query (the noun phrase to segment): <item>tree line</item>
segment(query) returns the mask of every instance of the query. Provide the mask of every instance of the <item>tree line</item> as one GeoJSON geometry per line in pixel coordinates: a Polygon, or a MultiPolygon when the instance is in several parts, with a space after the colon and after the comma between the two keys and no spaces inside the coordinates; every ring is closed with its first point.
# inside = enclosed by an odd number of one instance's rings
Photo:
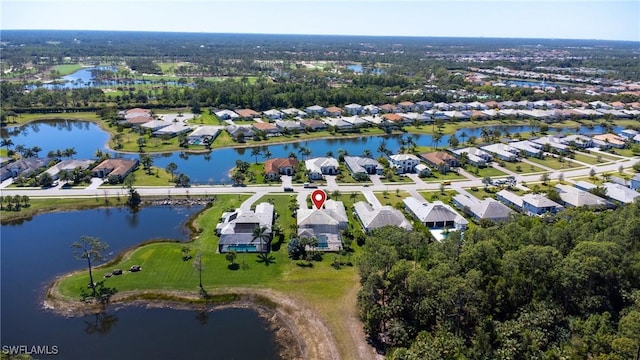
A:
{"type": "Polygon", "coordinates": [[[518,216],[511,221],[486,228],[474,227],[464,233],[452,232],[441,242],[433,242],[426,233],[405,231],[395,227],[386,227],[375,232],[368,238],[358,265],[362,287],[358,295],[358,309],[366,332],[373,342],[385,349],[389,359],[552,359],[563,358],[636,359],[640,347],[640,201],[612,211],[597,213],[584,209],[571,209],[549,218],[518,216]]]}

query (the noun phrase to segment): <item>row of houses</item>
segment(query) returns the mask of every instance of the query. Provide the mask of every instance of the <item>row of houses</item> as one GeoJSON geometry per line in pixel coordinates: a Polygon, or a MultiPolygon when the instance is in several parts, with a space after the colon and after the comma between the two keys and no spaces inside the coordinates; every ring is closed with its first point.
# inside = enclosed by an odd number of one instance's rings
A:
{"type": "MultiPolygon", "coordinates": [[[[66,159],[50,166],[43,171],[47,173],[55,180],[59,179],[60,175],[64,172],[72,173],[75,169],[85,170],[90,168],[92,177],[104,178],[115,177],[118,181],[122,181],[127,175],[136,169],[139,163],[138,159],[107,159],[96,165],[94,160],[66,159]]],[[[38,173],[51,162],[51,159],[39,158],[23,158],[16,161],[7,163],[0,168],[0,182],[10,178],[16,178],[20,176],[28,177],[38,173]]]]}

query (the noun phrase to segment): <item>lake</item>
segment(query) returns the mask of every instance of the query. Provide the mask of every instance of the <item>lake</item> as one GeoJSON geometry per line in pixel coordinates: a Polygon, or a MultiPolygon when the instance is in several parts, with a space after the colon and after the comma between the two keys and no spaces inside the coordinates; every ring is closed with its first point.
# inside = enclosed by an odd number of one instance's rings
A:
{"type": "Polygon", "coordinates": [[[1,323],[2,345],[57,346],[58,355],[34,356],[39,359],[180,359],[199,359],[212,357],[218,359],[278,359],[278,347],[266,321],[254,311],[247,309],[223,309],[206,312],[192,310],[150,309],[133,306],[117,310],[109,309],[106,315],[65,318],[41,308],[45,288],[57,275],[86,267],[85,263],[74,259],[70,245],[82,235],[96,236],[110,244],[110,258],[128,248],[153,238],[165,238],[185,241],[189,236],[183,225],[200,207],[158,207],[142,208],[135,216],[126,208],[111,208],[43,214],[21,224],[1,226],[1,283],[0,281],[2,314],[1,323]]]}
{"type": "MultiPolygon", "coordinates": [[[[154,81],[147,79],[142,80],[136,79],[122,79],[118,81],[112,80],[104,80],[96,79],[93,74],[92,70],[98,70],[115,72],[118,68],[107,66],[102,66],[98,67],[91,67],[83,68],[71,74],[62,77],[61,79],[51,83],[44,83],[40,86],[47,89],[73,89],[91,87],[108,87],[123,86],[135,84],[151,84],[158,81],[154,81]]],[[[176,81],[166,81],[166,85],[179,85],[176,81]]],[[[29,85],[26,89],[33,89],[37,87],[34,85],[29,85]]],[[[193,86],[193,84],[189,84],[186,86],[193,86]]]]}
{"type": "MultiPolygon", "coordinates": [[[[45,122],[37,122],[10,129],[2,135],[9,136],[15,145],[24,145],[28,147],[38,146],[43,149],[39,156],[45,156],[49,151],[74,147],[78,153],[74,158],[83,159],[93,158],[97,149],[105,150],[108,134],[93,123],[80,121],[49,121],[45,122]]],[[[251,156],[251,148],[215,149],[208,154],[190,154],[183,151],[161,154],[153,154],[154,166],[162,168],[172,162],[178,165],[178,172],[187,174],[193,184],[227,184],[231,182],[228,175],[238,159],[249,162],[256,162],[255,157],[251,156]]],[[[274,157],[285,157],[294,152],[300,159],[299,148],[308,147],[311,151],[311,157],[324,156],[330,151],[337,157],[339,150],[345,150],[350,155],[360,155],[367,149],[375,156],[379,156],[378,147],[383,143],[392,152],[397,152],[401,146],[401,139],[408,136],[392,135],[394,136],[364,136],[353,138],[320,139],[286,144],[278,144],[260,147],[269,149],[274,157]]],[[[532,131],[529,125],[496,125],[485,127],[490,130],[498,129],[502,132],[507,131],[512,134],[532,131]]],[[[412,138],[418,146],[434,146],[433,137],[427,134],[412,134],[412,138]]],[[[481,137],[482,128],[466,128],[458,130],[456,134],[460,141],[465,140],[460,136],[464,132],[468,136],[481,137]]],[[[599,127],[592,129],[583,126],[577,131],[584,134],[598,132],[599,127]]],[[[576,129],[549,129],[550,134],[565,132],[575,133],[576,129]]],[[[139,158],[138,154],[111,153],[127,158],[139,158]]],[[[443,136],[438,145],[446,148],[449,136],[443,136]]],[[[619,132],[624,128],[614,127],[613,132],[619,132]]],[[[257,161],[264,162],[264,158],[259,156],[257,161]]]]}

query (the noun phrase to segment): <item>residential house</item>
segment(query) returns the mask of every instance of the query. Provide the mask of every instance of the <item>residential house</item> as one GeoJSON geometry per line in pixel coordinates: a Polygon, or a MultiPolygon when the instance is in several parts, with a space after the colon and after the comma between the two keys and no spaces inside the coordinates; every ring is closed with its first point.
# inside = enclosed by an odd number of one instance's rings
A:
{"type": "Polygon", "coordinates": [[[225,127],[225,129],[233,139],[237,141],[246,139],[254,137],[254,131],[251,125],[244,125],[240,126],[236,125],[230,125],[225,127]]]}
{"type": "Polygon", "coordinates": [[[318,115],[318,116],[322,116],[326,115],[326,110],[324,107],[317,105],[313,105],[315,106],[310,106],[305,109],[306,113],[311,116],[318,115]]]}
{"type": "Polygon", "coordinates": [[[475,101],[466,104],[467,108],[471,109],[480,110],[486,110],[490,108],[485,104],[481,103],[477,101],[475,101]]]}
{"type": "Polygon", "coordinates": [[[354,175],[358,173],[362,173],[370,175],[381,175],[384,169],[383,168],[378,161],[371,158],[366,157],[352,156],[345,156],[344,161],[351,174],[354,175]]]}
{"type": "Polygon", "coordinates": [[[294,131],[299,131],[303,130],[303,127],[301,123],[297,121],[285,120],[276,120],[274,125],[278,128],[279,132],[294,131]]]}
{"type": "Polygon", "coordinates": [[[429,112],[418,113],[414,112],[408,112],[403,114],[403,118],[404,117],[406,122],[414,123],[429,123],[433,121],[429,112]]]}
{"type": "Polygon", "coordinates": [[[468,221],[454,210],[452,207],[440,201],[435,201],[431,203],[427,202],[423,202],[413,197],[402,199],[406,209],[410,213],[419,221],[430,229],[449,229],[462,230],[467,229],[468,221]]]}
{"type": "Polygon", "coordinates": [[[439,102],[435,104],[432,106],[436,109],[443,111],[447,111],[450,109],[450,105],[447,103],[441,102],[439,102]]]}
{"type": "Polygon", "coordinates": [[[465,194],[458,194],[452,198],[453,204],[461,210],[467,215],[472,217],[477,220],[486,219],[496,222],[502,222],[510,219],[513,212],[510,208],[491,198],[486,198],[482,200],[477,199],[476,197],[465,194]]]}
{"type": "Polygon", "coordinates": [[[280,130],[275,124],[266,122],[258,122],[252,125],[254,132],[262,131],[263,132],[267,134],[267,136],[273,136],[278,135],[280,134],[280,130]]]}
{"type": "Polygon", "coordinates": [[[593,147],[593,140],[589,137],[582,135],[577,134],[575,135],[569,135],[559,139],[564,144],[570,146],[574,146],[578,148],[583,149],[593,147]]]}
{"type": "Polygon", "coordinates": [[[390,155],[389,158],[390,166],[396,169],[397,174],[412,173],[416,172],[415,167],[420,163],[420,159],[416,155],[410,154],[396,154],[394,155],[390,155]]]}
{"type": "Polygon", "coordinates": [[[221,222],[217,224],[215,232],[220,238],[218,246],[218,251],[222,253],[234,251],[239,252],[269,252],[274,216],[274,205],[267,202],[257,204],[254,211],[239,208],[231,212],[224,212],[221,218],[221,222]],[[266,228],[265,235],[265,239],[254,238],[254,228],[266,228]]]}
{"type": "Polygon", "coordinates": [[[342,115],[342,109],[338,107],[334,106],[326,108],[326,115],[332,117],[338,117],[342,115]]]}
{"type": "Polygon", "coordinates": [[[572,185],[575,187],[580,190],[587,191],[591,190],[597,187],[595,184],[588,182],[580,180],[581,181],[577,181],[572,185]]]}
{"type": "Polygon", "coordinates": [[[93,177],[105,178],[116,177],[120,181],[124,180],[125,177],[136,169],[139,163],[139,159],[106,159],[92,169],[91,173],[93,177]]]}
{"type": "Polygon", "coordinates": [[[342,117],[341,119],[345,122],[351,124],[353,128],[357,128],[362,127],[369,126],[370,122],[356,115],[348,117],[342,117]]]}
{"type": "Polygon", "coordinates": [[[200,145],[204,144],[206,140],[207,141],[212,142],[220,133],[223,127],[219,126],[202,125],[197,127],[190,133],[189,133],[187,137],[189,144],[200,145]]]}
{"type": "Polygon", "coordinates": [[[348,229],[348,219],[343,202],[330,200],[326,200],[322,209],[312,209],[302,208],[297,211],[297,222],[298,230],[297,234],[299,238],[315,238],[319,244],[312,250],[327,251],[340,251],[342,248],[342,230],[348,229]]]}
{"type": "Polygon", "coordinates": [[[338,175],[338,167],[339,165],[338,160],[332,157],[317,157],[319,158],[306,159],[305,164],[308,174],[309,179],[314,180],[318,180],[323,178],[323,175],[338,175]]]}
{"type": "Polygon", "coordinates": [[[94,164],[94,160],[86,160],[68,159],[62,161],[58,163],[46,170],[46,174],[47,173],[55,180],[59,179],[61,173],[65,172],[68,173],[73,173],[74,170],[78,168],[82,170],[87,170],[90,166],[94,164]]]}
{"type": "Polygon", "coordinates": [[[399,111],[404,112],[408,112],[416,110],[414,109],[416,108],[414,103],[410,101],[405,101],[398,103],[398,105],[397,106],[399,111]]]}
{"type": "Polygon", "coordinates": [[[350,130],[354,128],[353,124],[349,122],[344,120],[343,118],[339,118],[327,117],[328,118],[323,118],[323,120],[327,125],[328,126],[332,126],[338,131],[345,131],[350,130]]]}
{"type": "Polygon", "coordinates": [[[420,102],[416,102],[415,105],[420,111],[425,111],[430,109],[433,108],[433,103],[432,103],[428,101],[418,101],[420,102]]]}
{"type": "Polygon", "coordinates": [[[362,105],[357,104],[353,103],[354,104],[349,104],[344,107],[345,108],[345,112],[350,115],[359,115],[363,113],[364,109],[362,105]]]}
{"type": "Polygon", "coordinates": [[[632,139],[639,134],[640,134],[640,132],[637,131],[632,129],[624,129],[626,130],[622,130],[620,134],[619,133],[620,137],[627,139],[632,139]]]}
{"type": "Polygon", "coordinates": [[[282,119],[285,115],[283,112],[276,109],[272,109],[263,112],[263,116],[271,120],[278,120],[282,119]]]}
{"type": "Polygon", "coordinates": [[[363,110],[367,113],[373,115],[377,114],[380,112],[380,108],[378,106],[371,104],[363,107],[363,110]]]}
{"type": "Polygon", "coordinates": [[[634,202],[636,199],[640,198],[640,193],[632,189],[622,185],[613,183],[605,183],[601,186],[606,190],[606,196],[610,199],[617,202],[625,204],[634,202]]]}
{"type": "Polygon", "coordinates": [[[47,165],[50,159],[40,158],[22,158],[14,162],[7,164],[4,168],[8,171],[10,175],[9,177],[30,176],[38,172],[42,168],[47,165]]]}
{"type": "Polygon", "coordinates": [[[192,131],[191,127],[183,123],[173,123],[172,125],[161,128],[157,130],[152,133],[153,136],[159,136],[161,137],[167,135],[172,137],[192,131]]]}
{"type": "Polygon", "coordinates": [[[635,174],[630,180],[630,188],[636,190],[640,189],[640,174],[635,174]]]}
{"type": "Polygon", "coordinates": [[[567,207],[578,207],[601,208],[607,208],[611,207],[611,203],[591,193],[569,185],[557,184],[555,187],[561,199],[561,204],[567,207]]]}
{"type": "Polygon", "coordinates": [[[324,130],[327,128],[327,124],[324,122],[319,120],[313,119],[303,119],[305,120],[300,120],[300,124],[306,129],[313,131],[324,130]]]}
{"type": "Polygon", "coordinates": [[[385,123],[390,124],[396,126],[403,124],[406,122],[405,117],[397,113],[386,113],[382,115],[383,120],[385,123]]]}
{"type": "Polygon", "coordinates": [[[444,111],[444,113],[447,117],[453,121],[461,121],[470,119],[470,112],[454,110],[455,111],[444,111]]]}
{"type": "Polygon", "coordinates": [[[426,161],[431,166],[438,169],[442,173],[449,172],[451,168],[460,166],[460,161],[450,154],[442,151],[437,152],[433,152],[420,154],[419,157],[426,161]]]}
{"type": "Polygon", "coordinates": [[[134,117],[128,118],[124,121],[129,124],[133,126],[138,126],[144,124],[153,120],[154,119],[150,116],[138,116],[134,117]]]}
{"type": "Polygon", "coordinates": [[[542,156],[542,145],[526,140],[521,141],[517,141],[511,142],[510,141],[509,146],[516,149],[520,152],[525,154],[528,156],[538,157],[542,156]]]}
{"type": "Polygon", "coordinates": [[[260,118],[260,113],[254,110],[250,109],[235,109],[236,113],[241,117],[239,118],[248,119],[260,118]]]}
{"type": "Polygon", "coordinates": [[[422,163],[416,165],[415,170],[419,177],[427,177],[432,175],[432,172],[430,168],[426,165],[422,163]]]}
{"type": "Polygon", "coordinates": [[[281,111],[287,116],[291,116],[296,117],[303,118],[307,116],[307,113],[303,111],[296,108],[289,108],[287,109],[282,109],[281,111]]]}
{"type": "Polygon", "coordinates": [[[173,123],[168,121],[162,120],[152,120],[141,124],[139,124],[139,127],[144,130],[148,130],[149,131],[154,132],[165,127],[167,127],[173,125],[173,123]]]}
{"type": "Polygon", "coordinates": [[[398,111],[398,110],[397,106],[390,104],[384,104],[380,106],[379,107],[380,111],[384,112],[385,113],[393,113],[398,111]]]}
{"type": "Polygon", "coordinates": [[[232,120],[240,118],[240,115],[231,110],[226,109],[224,110],[215,111],[214,113],[217,118],[221,120],[232,120]]]}
{"type": "Polygon", "coordinates": [[[495,143],[497,144],[492,144],[480,147],[481,149],[487,152],[491,153],[500,160],[513,162],[518,160],[518,150],[506,144],[500,143],[495,143]]]}
{"type": "Polygon", "coordinates": [[[542,215],[548,213],[556,213],[564,208],[559,204],[549,199],[542,194],[526,194],[522,196],[523,208],[523,212],[528,215],[542,215]]]}
{"type": "Polygon", "coordinates": [[[549,149],[557,151],[559,153],[565,153],[569,152],[569,147],[563,141],[559,136],[544,136],[531,141],[542,146],[549,146],[549,149]]]}
{"type": "Polygon", "coordinates": [[[522,197],[518,195],[507,190],[500,190],[496,195],[497,200],[506,205],[511,207],[518,211],[523,211],[524,205],[522,197]]]}
{"type": "Polygon", "coordinates": [[[125,119],[128,119],[138,117],[146,117],[150,118],[152,117],[151,110],[147,109],[139,108],[133,108],[119,113],[119,115],[125,119]]]}
{"type": "Polygon", "coordinates": [[[297,168],[299,163],[297,159],[293,158],[275,158],[273,159],[269,159],[265,162],[264,166],[265,176],[269,179],[273,180],[279,178],[280,175],[288,175],[292,176],[297,168]]]}
{"type": "Polygon", "coordinates": [[[600,145],[604,144],[604,148],[611,147],[620,148],[624,147],[625,143],[625,139],[615,134],[608,133],[606,134],[597,135],[593,136],[594,144],[598,143],[600,145]]]}
{"type": "Polygon", "coordinates": [[[400,210],[394,209],[392,206],[372,207],[368,202],[360,201],[354,204],[354,211],[364,231],[367,233],[379,228],[386,226],[397,226],[411,232],[413,229],[412,225],[404,216],[400,210]]]}
{"type": "Polygon", "coordinates": [[[459,160],[465,152],[467,155],[468,163],[474,166],[481,167],[485,167],[492,159],[491,155],[487,152],[474,147],[467,147],[469,148],[464,148],[452,150],[451,151],[459,160]]]}

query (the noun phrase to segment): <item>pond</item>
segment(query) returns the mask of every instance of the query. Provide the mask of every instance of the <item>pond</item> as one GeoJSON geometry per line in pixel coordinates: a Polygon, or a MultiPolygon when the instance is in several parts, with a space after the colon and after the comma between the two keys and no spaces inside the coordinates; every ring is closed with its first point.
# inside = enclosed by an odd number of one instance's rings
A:
{"type": "MultiPolygon", "coordinates": [[[[74,89],[90,87],[107,87],[122,86],[138,84],[151,84],[155,82],[149,79],[133,79],[129,78],[116,80],[112,79],[95,79],[93,71],[97,70],[111,72],[117,71],[117,67],[103,66],[98,67],[91,67],[83,68],[71,74],[64,76],[59,80],[49,83],[45,83],[40,86],[46,89],[74,89]]],[[[166,81],[165,84],[170,85],[181,85],[173,81],[166,81]]],[[[37,87],[34,85],[29,85],[26,89],[33,89],[37,87]]],[[[184,84],[189,86],[193,86],[193,84],[184,84]]]]}
{"type": "Polygon", "coordinates": [[[39,359],[122,359],[126,358],[175,359],[196,359],[212,357],[223,359],[277,359],[278,347],[266,321],[254,311],[246,309],[225,309],[205,312],[165,309],[148,309],[133,306],[117,310],[109,309],[106,314],[72,318],[61,317],[41,308],[45,288],[55,276],[69,271],[83,268],[85,262],[74,260],[70,245],[82,235],[96,236],[110,244],[109,253],[111,257],[126,249],[148,240],[156,238],[187,240],[187,232],[182,224],[201,207],[147,207],[133,215],[125,208],[111,208],[44,214],[20,224],[2,226],[1,280],[2,306],[1,329],[3,346],[49,346],[50,351],[55,346],[59,354],[33,356],[39,359]]]}
{"type": "MultiPolygon", "coordinates": [[[[105,150],[108,134],[93,123],[78,121],[51,121],[49,122],[37,122],[8,130],[3,136],[9,136],[15,145],[23,145],[27,147],[39,146],[43,149],[40,156],[45,156],[49,151],[74,147],[77,152],[76,158],[82,159],[93,158],[97,149],[105,150]]],[[[251,155],[251,148],[229,148],[214,150],[207,154],[195,154],[182,151],[160,154],[153,154],[154,166],[162,168],[173,161],[178,167],[177,171],[189,176],[192,183],[211,184],[230,183],[229,172],[235,165],[236,159],[254,163],[257,159],[251,155]]],[[[311,150],[311,157],[324,156],[330,151],[336,157],[341,149],[352,155],[362,155],[367,149],[374,156],[380,156],[378,149],[382,143],[391,152],[396,153],[402,145],[402,140],[411,136],[417,146],[434,146],[433,136],[426,134],[412,134],[401,136],[363,136],[352,138],[343,138],[311,140],[295,143],[259,146],[264,149],[268,148],[273,157],[285,157],[294,152],[302,160],[299,150],[304,147],[311,150]]],[[[489,130],[498,130],[512,134],[532,131],[529,125],[497,125],[484,127],[489,130]]],[[[472,136],[481,137],[483,128],[465,128],[455,132],[461,142],[472,136]]],[[[569,132],[575,133],[576,129],[550,129],[549,134],[569,132]]],[[[584,134],[598,132],[599,127],[591,129],[583,127],[577,131],[584,134]]],[[[448,134],[439,141],[438,146],[446,147],[449,138],[448,134]]],[[[125,154],[113,153],[126,158],[138,158],[139,154],[125,154]]],[[[622,127],[614,127],[613,132],[621,132],[622,127]]],[[[264,162],[265,158],[258,155],[257,162],[264,162]]]]}

